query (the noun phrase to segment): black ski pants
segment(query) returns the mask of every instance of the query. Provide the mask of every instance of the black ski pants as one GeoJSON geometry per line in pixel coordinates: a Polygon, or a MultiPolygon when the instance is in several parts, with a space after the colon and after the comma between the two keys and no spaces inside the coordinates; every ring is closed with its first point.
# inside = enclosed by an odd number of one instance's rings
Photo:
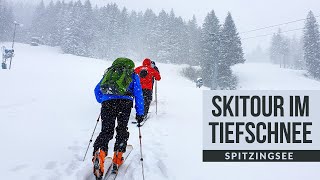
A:
{"type": "Polygon", "coordinates": [[[153,91],[148,89],[143,89],[144,103],[144,114],[146,117],[149,111],[150,106],[152,99],[153,91]]]}
{"type": "Polygon", "coordinates": [[[126,151],[127,142],[129,138],[128,126],[128,122],[130,117],[131,110],[133,106],[133,101],[124,99],[112,99],[114,100],[109,100],[102,103],[101,112],[102,127],[101,131],[94,144],[94,152],[100,148],[101,149],[106,152],[108,151],[108,145],[110,140],[113,139],[115,126],[115,122],[117,119],[116,136],[116,141],[114,147],[114,151],[122,152],[126,151]]]}

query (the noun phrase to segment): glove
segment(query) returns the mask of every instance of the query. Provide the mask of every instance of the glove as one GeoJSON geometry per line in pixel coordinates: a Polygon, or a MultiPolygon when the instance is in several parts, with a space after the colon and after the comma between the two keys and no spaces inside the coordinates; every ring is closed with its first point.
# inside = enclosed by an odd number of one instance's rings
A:
{"type": "Polygon", "coordinates": [[[151,66],[152,68],[156,67],[156,65],[154,61],[151,61],[151,66]]]}
{"type": "Polygon", "coordinates": [[[144,117],[143,115],[136,115],[136,119],[138,124],[139,124],[143,121],[144,117]]]}
{"type": "Polygon", "coordinates": [[[160,73],[158,67],[156,66],[153,68],[160,73]]]}

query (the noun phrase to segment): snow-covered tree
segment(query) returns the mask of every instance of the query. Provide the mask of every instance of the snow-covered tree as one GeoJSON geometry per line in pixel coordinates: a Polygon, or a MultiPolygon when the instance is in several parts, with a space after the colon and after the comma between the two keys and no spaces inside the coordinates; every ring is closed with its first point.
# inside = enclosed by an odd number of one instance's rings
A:
{"type": "Polygon", "coordinates": [[[172,27],[171,31],[172,31],[172,38],[170,42],[170,46],[172,47],[171,53],[171,57],[170,58],[172,63],[179,64],[187,63],[189,52],[188,34],[187,27],[182,18],[181,17],[175,18],[173,17],[175,16],[171,16],[172,27]]]}
{"type": "Polygon", "coordinates": [[[21,24],[23,24],[23,27],[19,27],[16,31],[16,40],[17,42],[30,43],[31,38],[32,20],[33,15],[35,11],[35,6],[32,4],[20,2],[16,2],[12,4],[13,12],[15,20],[21,24]]]}
{"type": "Polygon", "coordinates": [[[70,8],[63,0],[62,2],[58,1],[56,4],[56,8],[58,9],[57,13],[57,17],[56,22],[57,22],[56,27],[56,34],[53,36],[56,36],[56,42],[54,42],[55,45],[62,46],[64,40],[63,37],[65,31],[68,27],[66,26],[68,26],[67,22],[68,24],[67,18],[71,18],[69,16],[69,8],[70,8]]]}
{"type": "Polygon", "coordinates": [[[159,13],[158,18],[157,29],[156,27],[157,32],[155,34],[158,41],[157,48],[157,59],[161,62],[169,62],[170,60],[170,56],[172,48],[173,48],[170,42],[170,37],[174,36],[172,35],[171,22],[172,24],[169,14],[163,10],[159,13]]]}
{"type": "Polygon", "coordinates": [[[221,40],[220,42],[221,36],[221,26],[217,17],[216,16],[214,11],[211,11],[205,18],[202,30],[201,39],[202,48],[201,57],[201,63],[200,65],[202,69],[202,75],[203,81],[205,86],[211,87],[213,89],[217,89],[218,85],[217,79],[218,73],[218,66],[220,62],[221,54],[221,40]]]}
{"type": "Polygon", "coordinates": [[[233,76],[232,74],[231,67],[232,66],[239,63],[243,63],[245,62],[244,55],[242,47],[242,44],[234,22],[230,13],[228,13],[221,31],[221,54],[218,71],[218,83],[220,88],[223,89],[230,89],[228,88],[234,89],[236,85],[236,81],[233,76]]]}
{"type": "Polygon", "coordinates": [[[281,54],[280,50],[279,52],[281,46],[282,40],[281,30],[279,29],[278,33],[274,34],[273,35],[271,42],[270,51],[270,59],[272,63],[276,63],[275,64],[280,62],[281,54]]]}
{"type": "Polygon", "coordinates": [[[305,69],[305,62],[303,56],[303,44],[302,39],[297,39],[294,35],[294,37],[290,39],[289,50],[289,62],[288,62],[290,67],[296,69],[305,69]]]}
{"type": "Polygon", "coordinates": [[[288,38],[283,35],[282,34],[281,29],[279,29],[277,33],[273,35],[271,43],[270,52],[270,56],[271,62],[281,65],[279,66],[284,68],[288,67],[289,63],[289,56],[290,54],[289,49],[289,45],[290,43],[288,38]]]}
{"type": "Polygon", "coordinates": [[[79,55],[79,47],[81,42],[80,38],[77,33],[79,32],[79,30],[77,26],[78,20],[76,15],[78,12],[79,4],[77,3],[70,2],[67,7],[63,22],[63,28],[61,46],[62,49],[65,53],[79,55]]]}
{"type": "Polygon", "coordinates": [[[129,36],[130,32],[129,25],[130,20],[129,19],[129,15],[128,10],[124,7],[119,15],[118,20],[118,31],[116,31],[118,38],[119,48],[118,50],[119,56],[125,57],[129,55],[129,41],[130,37],[129,36]]]}
{"type": "Polygon", "coordinates": [[[144,14],[143,17],[143,24],[142,22],[143,31],[141,32],[142,38],[142,42],[144,46],[143,49],[143,51],[141,53],[145,56],[143,57],[148,57],[152,59],[156,59],[157,55],[157,51],[156,51],[158,40],[158,36],[157,31],[158,33],[157,26],[157,16],[151,9],[147,9],[144,14]]]}
{"type": "Polygon", "coordinates": [[[228,13],[223,26],[221,36],[222,56],[221,63],[226,64],[226,66],[231,66],[239,63],[243,63],[245,62],[244,55],[242,47],[242,44],[235,24],[230,13],[228,13]]]}
{"type": "Polygon", "coordinates": [[[197,21],[195,15],[194,15],[192,19],[192,20],[189,21],[187,25],[188,39],[187,44],[188,42],[188,50],[189,48],[188,57],[186,63],[192,65],[200,65],[201,52],[201,46],[200,48],[201,42],[200,44],[201,36],[201,30],[198,26],[197,21]]]}
{"type": "Polygon", "coordinates": [[[305,22],[304,39],[304,58],[306,62],[306,67],[310,75],[316,78],[320,78],[320,39],[319,26],[315,17],[313,13],[310,11],[307,17],[306,24],[305,22]]]}
{"type": "Polygon", "coordinates": [[[14,17],[12,7],[4,0],[0,0],[0,41],[7,41],[11,40],[13,32],[13,27],[14,17]]]}
{"type": "Polygon", "coordinates": [[[230,14],[224,33],[222,30],[218,20],[213,11],[209,13],[202,28],[198,26],[195,15],[190,21],[184,21],[181,17],[177,17],[172,9],[169,13],[163,10],[157,15],[150,8],[143,12],[128,12],[127,8],[120,9],[116,4],[112,3],[102,7],[95,6],[94,9],[89,0],[84,2],[79,0],[67,3],[58,0],[55,4],[52,0],[46,7],[42,0],[37,7],[31,28],[34,36],[43,37],[44,43],[51,46],[60,46],[63,52],[83,56],[89,56],[111,60],[121,56],[128,56],[138,60],[148,57],[158,62],[195,65],[200,65],[203,70],[203,79],[207,86],[217,87],[220,86],[218,80],[220,75],[225,69],[222,65],[221,32],[226,34],[225,39],[233,42],[226,45],[234,52],[226,54],[224,62],[230,66],[236,63],[243,61],[241,43],[230,14]],[[220,68],[221,73],[217,73],[220,68]]]}
{"type": "Polygon", "coordinates": [[[46,8],[43,0],[42,0],[36,8],[32,22],[32,29],[31,27],[32,32],[32,36],[43,38],[45,38],[44,37],[46,33],[46,14],[46,8]]]}
{"type": "Polygon", "coordinates": [[[79,55],[84,56],[91,56],[91,48],[93,45],[94,29],[94,23],[96,20],[94,16],[92,6],[89,0],[86,0],[86,1],[82,7],[81,3],[78,3],[79,5],[78,13],[79,19],[77,26],[79,26],[78,36],[81,37],[81,44],[79,48],[79,55]]]}
{"type": "Polygon", "coordinates": [[[46,7],[44,19],[45,19],[45,25],[43,25],[44,30],[43,39],[46,45],[47,44],[52,46],[56,46],[59,45],[58,42],[58,40],[57,17],[61,4],[59,0],[55,5],[53,1],[50,1],[49,5],[46,7]]]}
{"type": "Polygon", "coordinates": [[[144,46],[143,47],[142,35],[144,31],[143,22],[143,12],[140,12],[138,13],[134,11],[132,11],[129,16],[129,23],[128,27],[129,31],[129,38],[127,42],[128,44],[128,50],[131,55],[132,56],[136,59],[140,60],[145,57],[142,53],[144,46]]]}

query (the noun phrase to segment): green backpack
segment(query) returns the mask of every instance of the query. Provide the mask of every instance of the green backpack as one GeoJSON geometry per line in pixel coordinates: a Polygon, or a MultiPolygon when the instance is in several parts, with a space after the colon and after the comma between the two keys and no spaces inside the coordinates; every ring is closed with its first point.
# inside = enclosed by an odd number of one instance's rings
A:
{"type": "Polygon", "coordinates": [[[117,58],[113,63],[111,67],[106,70],[103,78],[100,84],[100,89],[103,94],[122,95],[128,95],[127,89],[132,81],[132,75],[134,72],[135,63],[130,59],[126,58],[117,58]]]}

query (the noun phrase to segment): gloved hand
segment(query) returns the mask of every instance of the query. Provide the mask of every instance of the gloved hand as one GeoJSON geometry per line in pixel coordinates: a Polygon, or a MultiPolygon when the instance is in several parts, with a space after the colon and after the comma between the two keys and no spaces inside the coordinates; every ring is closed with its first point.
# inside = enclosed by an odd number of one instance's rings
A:
{"type": "Polygon", "coordinates": [[[142,115],[136,115],[136,119],[138,124],[139,124],[144,120],[144,116],[142,115]]]}

